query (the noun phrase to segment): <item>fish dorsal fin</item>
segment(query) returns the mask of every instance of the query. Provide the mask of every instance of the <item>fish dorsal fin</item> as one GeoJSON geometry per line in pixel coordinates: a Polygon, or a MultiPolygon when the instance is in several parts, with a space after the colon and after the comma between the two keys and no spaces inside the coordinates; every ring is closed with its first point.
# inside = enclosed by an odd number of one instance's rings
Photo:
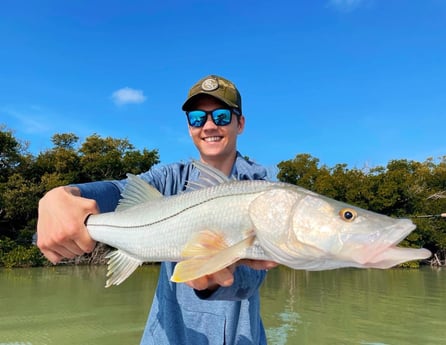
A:
{"type": "Polygon", "coordinates": [[[186,187],[186,191],[193,191],[212,186],[214,186],[229,182],[235,179],[228,178],[225,174],[218,170],[200,161],[193,160],[192,164],[200,171],[200,176],[198,181],[188,181],[186,187]]]}
{"type": "Polygon", "coordinates": [[[242,258],[247,248],[253,244],[255,237],[252,233],[241,241],[231,246],[227,245],[222,235],[211,231],[202,231],[195,236],[185,247],[182,254],[190,259],[179,262],[176,266],[170,281],[177,282],[186,282],[207,275],[214,273],[236,262],[242,258]]]}
{"type": "Polygon", "coordinates": [[[119,212],[139,204],[156,199],[161,198],[162,194],[155,188],[148,183],[143,180],[135,175],[131,174],[127,174],[128,180],[124,190],[121,195],[122,196],[116,209],[117,212],[119,212]]]}
{"type": "Polygon", "coordinates": [[[130,256],[122,250],[117,250],[107,254],[106,258],[108,258],[108,269],[107,276],[108,278],[105,287],[109,287],[112,285],[119,285],[133,273],[143,262],[130,256]]]}

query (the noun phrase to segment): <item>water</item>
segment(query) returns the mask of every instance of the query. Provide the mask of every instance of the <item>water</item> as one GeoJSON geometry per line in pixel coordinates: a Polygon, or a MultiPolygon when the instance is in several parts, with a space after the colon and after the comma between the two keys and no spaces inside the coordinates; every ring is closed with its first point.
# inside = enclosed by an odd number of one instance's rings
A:
{"type": "Polygon", "coordinates": [[[446,344],[446,270],[440,271],[426,268],[419,270],[366,270],[348,269],[318,272],[306,272],[287,269],[272,270],[262,289],[262,301],[264,318],[270,344],[280,345],[285,344],[365,344],[372,345],[429,344],[446,344]]]}
{"type": "Polygon", "coordinates": [[[113,289],[104,289],[105,267],[64,267],[6,270],[0,271],[0,344],[48,345],[52,344],[67,345],[138,344],[155,288],[157,268],[149,266],[140,270],[125,284],[113,289]]]}
{"type": "MultiPolygon", "coordinates": [[[[319,345],[330,344],[380,345],[421,344],[446,344],[446,270],[437,270],[426,268],[419,270],[367,270],[347,269],[319,272],[293,271],[284,266],[270,271],[261,291],[262,299],[262,313],[270,345],[303,344],[319,345]]],[[[138,344],[145,323],[157,280],[158,266],[144,266],[139,269],[121,286],[104,289],[105,267],[59,267],[9,270],[0,270],[0,345],[48,345],[52,344],[77,345],[127,345],[138,344]]]]}

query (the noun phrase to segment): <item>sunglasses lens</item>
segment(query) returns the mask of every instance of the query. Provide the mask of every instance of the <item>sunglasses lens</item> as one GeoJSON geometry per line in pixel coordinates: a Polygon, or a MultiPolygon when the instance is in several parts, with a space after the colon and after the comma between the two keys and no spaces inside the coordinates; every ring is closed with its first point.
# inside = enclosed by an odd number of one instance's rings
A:
{"type": "Polygon", "coordinates": [[[202,110],[195,110],[186,112],[188,120],[190,126],[198,128],[204,126],[205,122],[206,124],[208,114],[210,114],[215,125],[220,126],[225,126],[231,123],[232,115],[231,110],[227,109],[216,109],[211,112],[207,112],[202,110]]]}
{"type": "Polygon", "coordinates": [[[212,112],[212,117],[215,124],[219,126],[223,126],[227,125],[231,122],[231,118],[232,114],[231,115],[231,110],[227,109],[217,109],[212,112]]]}
{"type": "Polygon", "coordinates": [[[190,111],[186,113],[188,118],[188,123],[189,121],[190,126],[197,127],[202,127],[206,121],[207,120],[207,116],[206,112],[199,110],[193,110],[195,111],[190,111]]]}

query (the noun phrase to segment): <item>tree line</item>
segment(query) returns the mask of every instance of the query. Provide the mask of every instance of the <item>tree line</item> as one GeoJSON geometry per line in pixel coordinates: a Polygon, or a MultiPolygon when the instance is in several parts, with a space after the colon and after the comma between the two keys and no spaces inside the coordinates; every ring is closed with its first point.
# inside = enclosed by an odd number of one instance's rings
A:
{"type": "MultiPolygon", "coordinates": [[[[57,186],[108,179],[122,179],[128,172],[136,174],[146,171],[155,164],[160,163],[159,150],[138,150],[126,139],[119,139],[92,134],[81,143],[79,137],[72,133],[54,134],[51,139],[53,147],[35,155],[29,154],[26,143],[16,138],[11,130],[2,125],[0,129],[0,266],[12,267],[39,266],[49,264],[33,243],[37,220],[37,208],[39,199],[49,190],[57,186]]],[[[392,160],[386,165],[366,169],[350,168],[345,164],[337,164],[332,167],[321,165],[318,159],[308,154],[297,154],[294,158],[278,163],[277,180],[301,186],[317,193],[373,211],[395,217],[412,218],[418,228],[404,240],[402,245],[411,247],[425,247],[435,253],[434,260],[435,264],[444,264],[446,252],[446,218],[440,216],[446,212],[446,156],[437,159],[429,158],[423,162],[404,160],[392,160]]],[[[85,259],[89,263],[93,258],[101,257],[102,247],[85,259]]]]}

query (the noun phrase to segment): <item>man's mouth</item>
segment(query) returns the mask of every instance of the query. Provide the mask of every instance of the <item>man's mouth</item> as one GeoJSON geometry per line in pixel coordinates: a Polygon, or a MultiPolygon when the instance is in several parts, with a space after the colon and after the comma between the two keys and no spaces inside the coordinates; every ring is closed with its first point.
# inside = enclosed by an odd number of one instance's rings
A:
{"type": "Polygon", "coordinates": [[[203,138],[204,141],[209,142],[217,142],[221,141],[223,137],[221,136],[209,136],[211,137],[207,137],[203,138]]]}

